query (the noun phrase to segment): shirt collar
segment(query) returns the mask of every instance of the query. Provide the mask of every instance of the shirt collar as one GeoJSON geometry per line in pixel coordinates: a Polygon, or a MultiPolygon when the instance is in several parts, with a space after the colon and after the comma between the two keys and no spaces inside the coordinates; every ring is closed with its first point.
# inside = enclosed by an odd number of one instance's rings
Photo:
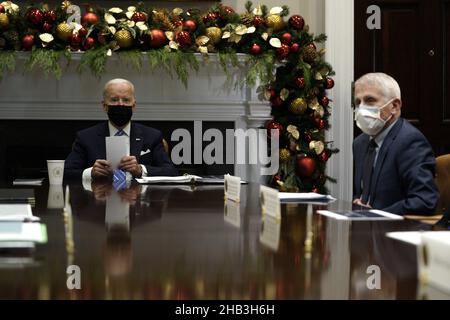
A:
{"type": "Polygon", "coordinates": [[[378,148],[380,148],[384,141],[384,140],[392,128],[398,120],[398,118],[384,130],[377,136],[374,139],[377,144],[378,148]]]}
{"type": "MultiPolygon", "coordinates": [[[[110,136],[114,136],[119,130],[110,122],[112,121],[108,121],[108,125],[110,134],[110,136]]],[[[128,137],[130,136],[131,122],[131,121],[122,129],[128,137]]]]}

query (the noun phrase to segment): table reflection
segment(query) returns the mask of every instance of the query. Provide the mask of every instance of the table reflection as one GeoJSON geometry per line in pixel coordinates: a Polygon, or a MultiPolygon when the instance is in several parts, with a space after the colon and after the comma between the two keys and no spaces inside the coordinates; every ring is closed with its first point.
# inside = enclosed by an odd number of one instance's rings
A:
{"type": "Polygon", "coordinates": [[[110,183],[96,183],[88,185],[70,184],[71,219],[64,217],[63,210],[49,205],[49,189],[47,185],[36,189],[36,207],[32,210],[48,226],[49,242],[37,248],[32,257],[39,263],[28,267],[3,269],[0,273],[0,298],[59,299],[345,299],[417,299],[416,263],[415,248],[385,237],[385,232],[419,230],[426,227],[417,223],[404,221],[352,222],[332,219],[314,212],[322,209],[339,210],[351,208],[351,204],[339,201],[328,204],[283,204],[281,208],[282,219],[271,221],[269,216],[262,218],[259,200],[259,185],[242,185],[241,203],[224,202],[223,186],[198,187],[186,186],[144,186],[132,183],[122,190],[116,191],[110,183]],[[79,265],[82,274],[80,290],[68,290],[66,269],[69,264],[79,265]],[[367,287],[367,267],[377,265],[381,269],[380,289],[372,290],[367,287]],[[72,250],[66,245],[68,237],[73,244],[72,250]]]}

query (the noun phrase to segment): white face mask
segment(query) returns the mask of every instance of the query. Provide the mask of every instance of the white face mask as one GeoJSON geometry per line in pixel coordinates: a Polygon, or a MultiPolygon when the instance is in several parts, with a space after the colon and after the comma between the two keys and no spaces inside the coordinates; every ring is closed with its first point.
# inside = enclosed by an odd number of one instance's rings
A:
{"type": "Polygon", "coordinates": [[[386,123],[393,115],[392,113],[389,118],[384,121],[381,117],[381,109],[385,107],[395,99],[390,99],[387,103],[380,107],[376,106],[370,106],[361,104],[356,108],[355,113],[355,120],[357,125],[364,133],[368,135],[373,136],[377,135],[384,127],[386,123]]]}

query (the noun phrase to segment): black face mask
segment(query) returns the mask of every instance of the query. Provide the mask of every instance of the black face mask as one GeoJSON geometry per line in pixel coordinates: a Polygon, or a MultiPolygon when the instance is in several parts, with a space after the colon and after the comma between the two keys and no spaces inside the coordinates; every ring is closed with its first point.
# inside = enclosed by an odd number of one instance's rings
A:
{"type": "Polygon", "coordinates": [[[109,119],[112,123],[118,127],[122,127],[126,125],[131,119],[133,112],[132,107],[130,106],[118,105],[109,105],[107,114],[109,119]]]}

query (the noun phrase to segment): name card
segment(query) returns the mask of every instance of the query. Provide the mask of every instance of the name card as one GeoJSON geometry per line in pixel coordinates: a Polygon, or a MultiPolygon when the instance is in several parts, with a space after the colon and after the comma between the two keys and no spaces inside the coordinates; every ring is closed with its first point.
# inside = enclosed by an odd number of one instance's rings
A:
{"type": "Polygon", "coordinates": [[[280,202],[278,192],[278,190],[260,185],[260,201],[262,214],[263,216],[266,214],[272,217],[277,219],[281,219],[280,208],[280,202]]]}
{"type": "Polygon", "coordinates": [[[437,231],[435,232],[427,232],[422,235],[423,255],[423,263],[427,271],[427,276],[429,284],[445,292],[450,293],[450,258],[449,254],[450,250],[450,232],[446,231],[437,231]]]}
{"type": "Polygon", "coordinates": [[[240,228],[241,221],[240,210],[240,204],[237,202],[226,200],[224,206],[224,221],[238,228],[240,228]]]}
{"type": "Polygon", "coordinates": [[[237,202],[241,201],[240,200],[240,191],[241,181],[240,177],[233,176],[229,175],[225,175],[224,178],[224,189],[225,199],[227,200],[231,200],[237,202]]]}
{"type": "Polygon", "coordinates": [[[267,215],[263,218],[262,223],[260,237],[260,242],[274,251],[278,251],[279,244],[280,238],[280,231],[281,223],[279,219],[276,219],[267,215]]]}

